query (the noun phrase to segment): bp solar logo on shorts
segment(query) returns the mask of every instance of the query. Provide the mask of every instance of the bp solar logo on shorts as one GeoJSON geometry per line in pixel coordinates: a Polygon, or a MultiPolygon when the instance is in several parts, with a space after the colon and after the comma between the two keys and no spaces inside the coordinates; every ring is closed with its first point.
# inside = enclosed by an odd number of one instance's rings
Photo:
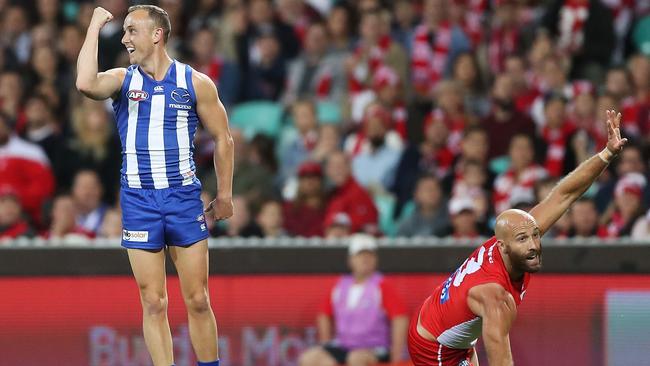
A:
{"type": "Polygon", "coordinates": [[[123,241],[138,242],[148,242],[148,231],[137,231],[123,230],[123,241]]]}

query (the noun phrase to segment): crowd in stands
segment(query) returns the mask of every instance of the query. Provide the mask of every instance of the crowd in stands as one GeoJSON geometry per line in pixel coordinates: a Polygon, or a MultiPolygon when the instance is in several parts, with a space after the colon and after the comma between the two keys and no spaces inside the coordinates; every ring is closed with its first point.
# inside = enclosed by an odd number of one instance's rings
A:
{"type": "MultiPolygon", "coordinates": [[[[631,140],[627,147],[592,187],[553,228],[548,237],[648,238],[650,231],[649,155],[650,151],[650,2],[637,0],[269,0],[161,0],[156,2],[169,13],[173,25],[168,45],[170,55],[212,78],[229,113],[235,147],[234,216],[225,222],[209,223],[214,237],[347,236],[358,231],[378,236],[448,236],[468,238],[489,235],[496,215],[509,208],[529,209],[545,196],[563,176],[604,147],[607,137],[604,121],[606,109],[621,111],[623,135],[631,140]]],[[[121,237],[119,202],[121,147],[109,101],[101,102],[85,99],[75,88],[76,60],[95,6],[103,6],[115,16],[100,32],[99,70],[128,66],[128,55],[121,43],[122,23],[131,2],[124,0],[48,0],[0,1],[0,240],[19,237],[68,238],[121,237]]],[[[194,156],[206,203],[215,197],[217,184],[212,161],[214,142],[199,128],[194,144],[194,156]]]]}

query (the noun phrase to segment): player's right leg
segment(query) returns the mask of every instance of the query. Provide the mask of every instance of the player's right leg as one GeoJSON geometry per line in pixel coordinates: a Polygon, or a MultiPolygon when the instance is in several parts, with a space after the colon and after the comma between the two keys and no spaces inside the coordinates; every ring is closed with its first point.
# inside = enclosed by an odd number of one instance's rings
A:
{"type": "Polygon", "coordinates": [[[134,189],[122,187],[120,195],[120,202],[122,209],[122,217],[123,231],[122,246],[128,249],[129,260],[140,291],[143,319],[143,329],[146,346],[153,360],[155,366],[168,366],[173,364],[173,350],[171,334],[167,316],[167,301],[163,227],[164,225],[158,204],[153,197],[155,191],[144,189],[134,189]]]}
{"type": "Polygon", "coordinates": [[[298,366],[336,366],[338,363],[336,359],[328,352],[322,347],[318,346],[309,349],[303,353],[300,357],[298,361],[298,366]]]}
{"type": "Polygon", "coordinates": [[[168,366],[173,364],[173,353],[172,338],[167,316],[167,307],[168,301],[166,289],[165,270],[165,257],[164,250],[153,251],[138,249],[128,249],[129,260],[140,291],[143,319],[143,331],[146,345],[155,366],[168,366]]]}

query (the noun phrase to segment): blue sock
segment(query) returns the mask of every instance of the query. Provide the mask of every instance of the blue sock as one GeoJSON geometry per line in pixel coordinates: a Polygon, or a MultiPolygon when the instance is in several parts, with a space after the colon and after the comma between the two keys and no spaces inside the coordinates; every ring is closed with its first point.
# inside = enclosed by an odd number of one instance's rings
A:
{"type": "Polygon", "coordinates": [[[220,365],[220,361],[218,360],[210,362],[202,362],[198,361],[198,366],[218,366],[220,365]]]}

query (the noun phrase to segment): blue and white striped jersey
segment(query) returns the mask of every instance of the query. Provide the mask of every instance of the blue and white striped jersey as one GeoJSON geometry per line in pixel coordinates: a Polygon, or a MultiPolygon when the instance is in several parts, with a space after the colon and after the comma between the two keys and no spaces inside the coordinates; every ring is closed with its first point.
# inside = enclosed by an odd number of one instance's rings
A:
{"type": "Polygon", "coordinates": [[[133,188],[158,189],[188,185],[199,181],[195,176],[195,166],[193,158],[194,145],[193,140],[199,121],[196,109],[196,96],[192,82],[193,68],[174,60],[162,81],[157,81],[142,71],[137,64],[128,68],[119,96],[114,100],[113,105],[122,146],[122,159],[121,178],[122,186],[133,188]]]}

